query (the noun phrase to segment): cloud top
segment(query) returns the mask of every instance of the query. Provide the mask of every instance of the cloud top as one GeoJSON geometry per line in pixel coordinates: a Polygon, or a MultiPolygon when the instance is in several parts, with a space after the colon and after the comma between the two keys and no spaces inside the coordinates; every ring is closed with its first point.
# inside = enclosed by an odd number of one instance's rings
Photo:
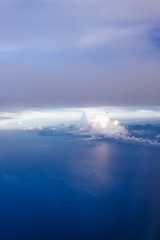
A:
{"type": "Polygon", "coordinates": [[[83,115],[79,122],[76,125],[77,130],[79,134],[84,134],[82,135],[88,134],[92,136],[101,136],[117,138],[121,138],[127,135],[128,133],[124,126],[123,126],[116,120],[112,121],[109,117],[106,112],[102,111],[96,111],[96,112],[92,110],[88,110],[84,111],[83,115]]]}

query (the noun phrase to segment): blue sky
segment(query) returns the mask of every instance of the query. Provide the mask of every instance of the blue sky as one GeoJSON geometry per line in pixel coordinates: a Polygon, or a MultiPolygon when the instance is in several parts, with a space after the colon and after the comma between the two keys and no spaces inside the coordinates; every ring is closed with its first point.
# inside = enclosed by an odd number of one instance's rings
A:
{"type": "Polygon", "coordinates": [[[1,86],[0,103],[0,107],[2,111],[7,108],[30,107],[81,107],[108,106],[112,105],[121,106],[158,106],[160,99],[159,88],[160,90],[160,83],[159,79],[160,73],[160,31],[159,16],[160,4],[158,0],[149,1],[139,0],[140,1],[116,0],[80,0],[31,0],[27,1],[21,0],[2,0],[0,3],[0,25],[1,29],[0,48],[0,80],[1,86]]]}

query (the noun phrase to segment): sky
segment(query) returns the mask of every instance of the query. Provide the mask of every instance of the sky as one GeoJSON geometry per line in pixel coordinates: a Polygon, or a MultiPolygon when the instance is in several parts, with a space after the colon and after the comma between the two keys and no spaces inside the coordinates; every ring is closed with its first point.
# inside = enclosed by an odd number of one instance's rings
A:
{"type": "Polygon", "coordinates": [[[6,111],[6,109],[33,107],[40,107],[44,108],[51,107],[59,108],[82,107],[121,106],[159,106],[160,98],[159,90],[160,86],[160,2],[157,0],[136,0],[134,1],[128,0],[15,0],[0,0],[0,27],[1,31],[0,44],[0,111],[6,111]]]}
{"type": "Polygon", "coordinates": [[[135,124],[139,123],[143,125],[145,123],[154,123],[158,124],[160,119],[160,107],[150,108],[141,108],[131,107],[127,108],[127,107],[123,108],[115,107],[102,107],[98,108],[77,108],[43,109],[36,109],[28,110],[13,112],[0,112],[0,130],[10,129],[32,130],[37,129],[41,130],[44,128],[50,128],[60,126],[62,125],[67,128],[71,125],[78,123],[78,128],[82,128],[90,126],[94,128],[98,127],[98,131],[100,130],[101,133],[105,133],[105,128],[107,131],[111,129],[113,133],[114,131],[113,127],[119,130],[119,123],[126,124],[130,124],[134,123],[135,124]]]}

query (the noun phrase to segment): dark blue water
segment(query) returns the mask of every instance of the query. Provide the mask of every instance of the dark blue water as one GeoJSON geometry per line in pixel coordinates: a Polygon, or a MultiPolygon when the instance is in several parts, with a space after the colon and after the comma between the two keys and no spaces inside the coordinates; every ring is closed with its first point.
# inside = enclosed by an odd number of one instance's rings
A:
{"type": "Polygon", "coordinates": [[[56,137],[40,136],[35,133],[6,131],[0,133],[0,239],[5,240],[33,240],[73,239],[75,240],[84,239],[102,240],[160,240],[160,149],[149,145],[143,146],[130,144],[109,142],[89,142],[80,138],[75,138],[67,136],[56,137]]]}

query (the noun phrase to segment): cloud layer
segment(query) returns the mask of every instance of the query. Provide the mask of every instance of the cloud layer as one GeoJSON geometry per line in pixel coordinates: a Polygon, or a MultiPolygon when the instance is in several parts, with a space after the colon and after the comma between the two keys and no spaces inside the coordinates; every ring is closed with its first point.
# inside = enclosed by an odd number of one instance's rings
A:
{"type": "Polygon", "coordinates": [[[80,136],[88,137],[92,139],[102,139],[109,138],[118,140],[122,141],[144,143],[154,144],[159,145],[160,125],[159,126],[160,112],[159,108],[146,109],[128,108],[109,108],[88,108],[66,109],[55,109],[49,110],[43,109],[18,112],[0,112],[0,130],[31,130],[40,131],[42,135],[54,135],[59,136],[69,134],[80,136]]]}
{"type": "Polygon", "coordinates": [[[0,108],[19,107],[44,107],[49,106],[60,107],[118,105],[159,105],[160,99],[159,89],[160,87],[160,62],[159,58],[160,54],[160,29],[159,18],[160,4],[158,0],[151,1],[111,0],[107,1],[103,0],[33,0],[2,0],[0,3],[0,25],[1,29],[0,50],[0,77],[1,85],[0,108]]]}

